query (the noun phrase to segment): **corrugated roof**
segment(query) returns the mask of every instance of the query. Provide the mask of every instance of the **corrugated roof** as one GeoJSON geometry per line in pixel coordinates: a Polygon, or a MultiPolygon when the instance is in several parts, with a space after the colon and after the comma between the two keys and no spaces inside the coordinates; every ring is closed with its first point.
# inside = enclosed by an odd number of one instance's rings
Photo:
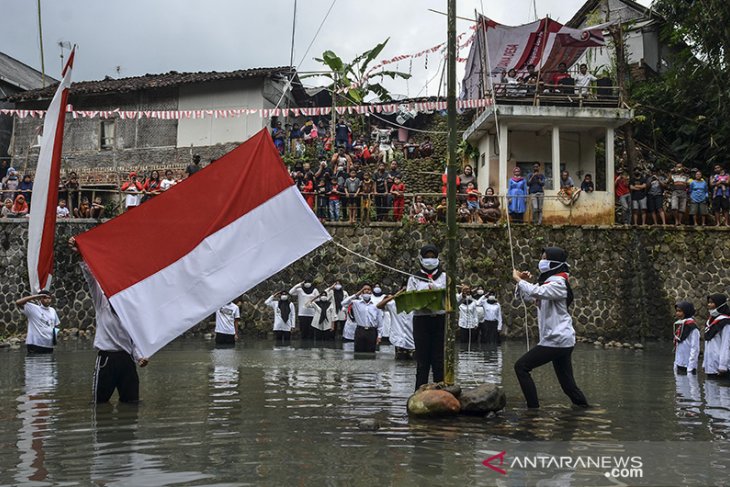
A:
{"type": "MultiPolygon", "coordinates": [[[[188,84],[224,80],[265,78],[278,75],[290,75],[294,70],[291,66],[284,67],[256,68],[224,72],[201,72],[181,73],[174,71],[162,74],[148,74],[141,76],[115,79],[108,76],[105,80],[73,82],[71,86],[70,95],[89,95],[109,93],[122,93],[171,87],[188,84]]],[[[50,99],[54,94],[57,83],[43,89],[39,89],[18,93],[7,98],[11,102],[50,99]]]]}
{"type": "MultiPolygon", "coordinates": [[[[601,5],[601,0],[587,0],[584,4],[578,11],[565,25],[572,28],[579,28],[591,12],[601,5]]],[[[632,0],[619,0],[626,6],[647,17],[653,14],[652,9],[646,7],[632,0]]]]}
{"type": "MultiPolygon", "coordinates": [[[[0,52],[0,80],[16,87],[20,90],[34,90],[43,87],[41,72],[10,56],[4,53],[0,52]]],[[[46,84],[59,82],[55,79],[47,75],[45,76],[46,84]]]]}

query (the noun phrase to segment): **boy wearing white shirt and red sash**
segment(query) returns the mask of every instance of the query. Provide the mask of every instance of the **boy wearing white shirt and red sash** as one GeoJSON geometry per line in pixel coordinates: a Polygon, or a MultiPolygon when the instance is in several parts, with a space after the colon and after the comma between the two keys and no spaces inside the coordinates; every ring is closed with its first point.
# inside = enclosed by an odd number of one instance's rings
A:
{"type": "Polygon", "coordinates": [[[697,370],[699,352],[700,334],[694,319],[695,309],[691,302],[681,301],[675,305],[675,311],[677,319],[674,324],[674,335],[675,359],[674,364],[677,372],[696,374],[697,370]]]}

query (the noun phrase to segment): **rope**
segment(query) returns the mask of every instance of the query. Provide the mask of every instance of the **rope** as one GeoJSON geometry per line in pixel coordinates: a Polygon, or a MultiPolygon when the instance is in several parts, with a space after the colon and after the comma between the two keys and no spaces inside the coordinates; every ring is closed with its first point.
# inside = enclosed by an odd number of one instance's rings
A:
{"type": "Polygon", "coordinates": [[[431,281],[420,276],[416,275],[403,271],[380,262],[352,250],[348,248],[336,241],[332,239],[332,243],[346,251],[363,259],[374,264],[395,272],[424,281],[429,282],[431,281]]]}

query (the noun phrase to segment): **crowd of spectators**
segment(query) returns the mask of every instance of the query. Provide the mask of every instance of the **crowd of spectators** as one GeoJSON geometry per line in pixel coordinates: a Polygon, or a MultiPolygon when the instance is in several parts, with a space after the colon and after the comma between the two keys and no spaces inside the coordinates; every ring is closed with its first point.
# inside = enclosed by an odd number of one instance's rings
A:
{"type": "Polygon", "coordinates": [[[711,223],[717,226],[730,226],[730,176],[722,165],[715,164],[711,175],[705,175],[699,168],[688,169],[678,161],[668,173],[655,169],[645,172],[638,168],[631,174],[624,170],[615,179],[615,193],[622,211],[622,223],[638,225],[666,225],[669,220],[675,225],[692,224],[696,226],[703,226],[711,223]]]}
{"type": "Polygon", "coordinates": [[[518,73],[514,68],[503,72],[495,86],[497,96],[517,97],[535,95],[535,93],[554,93],[566,95],[578,95],[582,97],[591,95],[606,96],[612,95],[612,80],[606,76],[598,78],[589,72],[586,64],[580,64],[577,72],[572,75],[568,70],[567,65],[561,62],[558,66],[557,70],[538,73],[533,64],[528,65],[525,70],[518,73]]]}

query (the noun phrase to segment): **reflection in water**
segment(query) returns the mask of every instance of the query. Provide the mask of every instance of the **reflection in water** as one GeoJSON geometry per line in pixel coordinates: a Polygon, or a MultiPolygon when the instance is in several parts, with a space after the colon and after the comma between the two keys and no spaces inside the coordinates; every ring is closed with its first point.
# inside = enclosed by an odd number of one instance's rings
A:
{"type": "MultiPolygon", "coordinates": [[[[337,485],[342,484],[424,485],[455,483],[478,485],[498,483],[481,463],[501,443],[526,446],[547,440],[577,443],[595,454],[610,453],[622,442],[652,440],[708,441],[730,438],[730,387],[695,376],[673,376],[670,358],[664,346],[648,347],[644,351],[598,350],[583,346],[576,347],[576,379],[595,406],[588,409],[575,409],[568,403],[550,367],[534,371],[544,407],[538,411],[527,411],[511,365],[524,351],[524,343],[506,343],[501,347],[464,347],[458,352],[458,379],[463,387],[487,380],[502,384],[507,396],[507,410],[493,417],[461,417],[431,421],[409,419],[404,406],[414,387],[415,361],[395,361],[393,346],[383,344],[375,355],[356,359],[349,343],[336,348],[313,346],[272,347],[271,341],[239,343],[236,348],[212,350],[199,340],[179,340],[155,356],[153,364],[141,371],[141,405],[90,405],[87,398],[94,352],[81,346],[70,354],[61,349],[55,357],[29,357],[23,374],[24,357],[17,352],[0,352],[0,393],[0,430],[0,484],[154,485],[191,484],[337,485]]],[[[547,485],[586,485],[585,478],[567,473],[539,480],[547,485]]],[[[728,453],[721,453],[707,469],[720,469],[728,453]]],[[[520,482],[516,472],[509,483],[520,482]]]]}
{"type": "Polygon", "coordinates": [[[54,401],[53,394],[57,385],[57,375],[55,357],[51,354],[45,355],[26,355],[25,360],[25,393],[17,398],[18,416],[21,420],[17,444],[20,459],[17,469],[16,481],[20,483],[31,481],[42,483],[37,485],[51,485],[46,464],[45,442],[53,437],[53,424],[54,401]]]}

